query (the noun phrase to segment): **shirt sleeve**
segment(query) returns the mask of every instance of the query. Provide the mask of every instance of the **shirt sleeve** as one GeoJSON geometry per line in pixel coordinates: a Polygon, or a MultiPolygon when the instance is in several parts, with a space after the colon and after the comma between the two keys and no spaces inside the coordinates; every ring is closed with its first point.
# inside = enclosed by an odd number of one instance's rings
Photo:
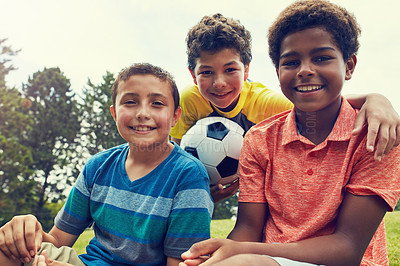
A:
{"type": "Polygon", "coordinates": [[[268,165],[268,152],[263,152],[261,146],[256,143],[262,143],[258,136],[254,134],[251,129],[245,136],[239,160],[239,182],[240,186],[238,202],[244,202],[263,203],[267,202],[265,195],[265,184],[266,176],[268,173],[267,169],[268,165]],[[263,154],[265,156],[259,156],[263,154]]]}
{"type": "Polygon", "coordinates": [[[391,151],[379,162],[373,159],[373,153],[365,151],[366,137],[365,137],[359,146],[355,157],[358,158],[353,167],[349,182],[346,186],[346,190],[351,194],[369,196],[376,195],[382,198],[387,203],[389,207],[388,211],[393,211],[400,196],[400,146],[391,151]]]}
{"type": "Polygon", "coordinates": [[[191,167],[183,171],[184,178],[185,182],[179,185],[179,190],[173,200],[172,210],[168,219],[168,228],[164,243],[164,254],[169,257],[180,258],[181,254],[190,248],[195,243],[210,238],[210,229],[211,217],[213,210],[213,202],[210,195],[208,176],[205,167],[191,167]]]}
{"type": "Polygon", "coordinates": [[[91,225],[92,221],[89,208],[90,194],[89,190],[85,181],[83,173],[81,173],[71,191],[65,204],[59,212],[55,218],[55,225],[61,230],[74,235],[80,235],[85,229],[91,225]]]}

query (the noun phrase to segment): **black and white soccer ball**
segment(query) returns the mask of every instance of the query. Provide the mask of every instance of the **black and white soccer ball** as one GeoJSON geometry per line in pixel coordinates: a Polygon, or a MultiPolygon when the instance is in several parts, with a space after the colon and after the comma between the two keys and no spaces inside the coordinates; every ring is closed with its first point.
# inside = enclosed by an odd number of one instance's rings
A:
{"type": "Polygon", "coordinates": [[[207,170],[212,185],[219,183],[223,185],[230,183],[238,178],[237,171],[238,169],[239,157],[243,142],[244,130],[240,125],[233,121],[223,117],[207,117],[197,121],[185,134],[182,138],[180,146],[187,152],[199,159],[204,165],[207,170]]]}

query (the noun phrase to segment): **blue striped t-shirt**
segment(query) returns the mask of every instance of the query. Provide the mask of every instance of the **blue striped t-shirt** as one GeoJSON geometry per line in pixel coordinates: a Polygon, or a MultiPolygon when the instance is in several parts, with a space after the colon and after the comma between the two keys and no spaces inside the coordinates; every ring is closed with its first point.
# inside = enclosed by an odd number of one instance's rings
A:
{"type": "Polygon", "coordinates": [[[174,149],[166,159],[151,172],[138,180],[130,181],[125,169],[125,162],[129,148],[128,144],[124,144],[97,154],[90,158],[78,178],[71,192],[65,205],[55,218],[55,225],[60,229],[70,234],[79,235],[89,226],[94,223],[95,236],[87,247],[87,253],[80,256],[83,262],[88,265],[165,265],[167,256],[177,258],[193,244],[210,237],[210,224],[213,208],[213,204],[209,191],[209,182],[207,173],[202,163],[182,150],[176,143],[174,149]]]}

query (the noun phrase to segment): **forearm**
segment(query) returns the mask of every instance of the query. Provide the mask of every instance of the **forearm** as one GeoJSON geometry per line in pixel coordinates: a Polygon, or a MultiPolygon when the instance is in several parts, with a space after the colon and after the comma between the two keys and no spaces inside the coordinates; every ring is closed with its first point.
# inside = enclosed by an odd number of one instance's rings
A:
{"type": "Polygon", "coordinates": [[[239,202],[238,207],[238,211],[237,220],[234,228],[228,236],[227,238],[237,241],[243,241],[260,242],[263,240],[263,236],[264,228],[268,210],[266,203],[253,203],[239,202]]]}
{"type": "Polygon", "coordinates": [[[249,242],[244,242],[240,247],[239,253],[244,254],[255,254],[268,255],[274,257],[281,257],[290,259],[295,261],[299,261],[322,265],[359,265],[364,252],[357,250],[356,246],[351,243],[348,238],[337,235],[328,235],[292,243],[280,244],[273,244],[249,242]]]}
{"type": "Polygon", "coordinates": [[[367,99],[368,95],[372,95],[370,94],[349,94],[344,96],[346,99],[350,104],[353,108],[359,109],[363,106],[367,99]]]}
{"type": "Polygon", "coordinates": [[[262,230],[256,230],[253,228],[249,226],[235,226],[235,227],[226,238],[237,241],[248,242],[262,242],[262,233],[261,235],[262,230]]]}
{"type": "Polygon", "coordinates": [[[56,247],[67,246],[72,247],[73,245],[76,241],[79,236],[80,235],[76,235],[70,234],[62,230],[55,226],[54,225],[50,232],[43,237],[43,242],[49,242],[56,246],[56,247]]]}

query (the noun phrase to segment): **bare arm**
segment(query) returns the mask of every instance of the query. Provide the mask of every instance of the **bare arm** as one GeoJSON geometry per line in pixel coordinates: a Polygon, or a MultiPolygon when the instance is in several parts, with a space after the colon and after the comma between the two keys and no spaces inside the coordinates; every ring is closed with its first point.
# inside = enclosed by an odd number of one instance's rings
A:
{"type": "Polygon", "coordinates": [[[358,134],[361,130],[364,124],[368,123],[367,148],[370,152],[375,151],[374,158],[378,161],[393,148],[399,145],[400,141],[400,118],[390,102],[387,98],[380,94],[372,93],[374,94],[362,95],[347,95],[346,98],[354,108],[360,109],[353,127],[353,134],[358,134]]]}
{"type": "Polygon", "coordinates": [[[268,205],[265,203],[245,203],[239,202],[238,207],[238,211],[236,223],[232,231],[227,237],[232,240],[241,241],[262,242],[263,238],[263,231],[267,214],[268,209],[267,208],[268,205]]]}
{"type": "Polygon", "coordinates": [[[204,266],[220,261],[239,254],[263,254],[273,256],[289,258],[293,260],[328,265],[359,265],[365,251],[368,245],[385,214],[388,207],[386,203],[380,198],[376,196],[357,196],[347,193],[342,205],[338,218],[337,227],[336,231],[331,235],[322,236],[296,242],[284,244],[270,244],[251,242],[240,242],[227,239],[211,239],[196,244],[190,249],[188,253],[184,253],[182,257],[187,260],[185,261],[186,265],[192,265],[192,259],[197,258],[202,255],[211,254],[211,258],[204,263],[204,266]]]}

